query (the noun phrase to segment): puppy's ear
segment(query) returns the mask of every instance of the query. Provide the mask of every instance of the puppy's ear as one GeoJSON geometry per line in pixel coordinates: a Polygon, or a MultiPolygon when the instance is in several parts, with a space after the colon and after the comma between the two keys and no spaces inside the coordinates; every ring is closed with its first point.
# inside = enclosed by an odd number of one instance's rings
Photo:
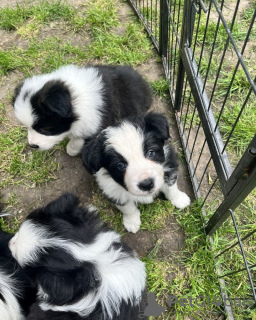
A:
{"type": "Polygon", "coordinates": [[[88,139],[85,140],[84,146],[82,152],[82,159],[85,167],[88,171],[89,173],[94,174],[98,171],[99,171],[103,164],[103,146],[104,142],[101,134],[100,136],[88,139]]]}
{"type": "Polygon", "coordinates": [[[14,105],[15,101],[18,96],[20,93],[22,87],[24,83],[25,82],[22,82],[20,83],[15,87],[14,94],[12,98],[12,103],[14,107],[14,105]]]}
{"type": "Polygon", "coordinates": [[[58,115],[65,118],[70,117],[72,113],[71,95],[68,89],[64,83],[60,81],[48,81],[38,93],[39,100],[44,108],[45,112],[49,111],[58,115]]]}
{"type": "Polygon", "coordinates": [[[39,273],[36,278],[38,285],[42,288],[43,292],[47,294],[47,302],[59,306],[72,303],[73,302],[92,291],[97,289],[100,283],[100,278],[92,264],[88,262],[84,262],[82,266],[77,267],[70,270],[52,269],[48,269],[47,271],[39,273]]]}
{"type": "Polygon", "coordinates": [[[46,206],[45,211],[53,215],[59,214],[58,215],[62,216],[66,214],[70,214],[70,212],[74,211],[79,205],[79,201],[78,197],[71,193],[66,193],[64,194],[58,198],[52,201],[46,206]]]}
{"type": "Polygon", "coordinates": [[[145,129],[147,132],[151,132],[152,131],[159,135],[159,138],[166,140],[170,137],[169,131],[169,127],[168,122],[165,116],[161,114],[150,112],[145,115],[145,129]]]}

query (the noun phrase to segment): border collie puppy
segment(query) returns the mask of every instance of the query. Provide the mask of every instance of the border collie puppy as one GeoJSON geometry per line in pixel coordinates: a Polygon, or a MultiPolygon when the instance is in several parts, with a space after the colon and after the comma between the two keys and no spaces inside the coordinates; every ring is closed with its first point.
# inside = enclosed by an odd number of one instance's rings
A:
{"type": "Polygon", "coordinates": [[[166,141],[169,137],[169,128],[167,120],[163,115],[151,112],[143,116],[134,117],[123,121],[102,131],[98,136],[93,139],[88,139],[85,143],[84,150],[82,155],[84,164],[88,171],[94,174],[99,187],[110,201],[114,203],[119,210],[123,213],[123,222],[127,231],[135,233],[139,230],[141,222],[140,217],[140,212],[137,207],[137,203],[151,203],[155,197],[161,192],[178,208],[184,208],[190,204],[190,199],[185,193],[180,191],[177,186],[177,182],[178,166],[176,153],[166,141]]]}
{"type": "Polygon", "coordinates": [[[5,232],[0,229],[0,320],[23,320],[27,314],[29,310],[30,305],[34,302],[36,297],[36,293],[35,289],[33,289],[31,280],[28,278],[12,256],[12,255],[9,249],[8,244],[13,235],[5,232]]]}
{"type": "Polygon", "coordinates": [[[151,90],[147,82],[143,79],[141,75],[129,66],[98,66],[80,67],[73,65],[66,65],[48,74],[38,75],[25,79],[23,83],[16,88],[13,100],[15,114],[17,118],[24,126],[28,128],[28,140],[30,147],[42,150],[48,150],[68,136],[70,140],[67,146],[67,153],[72,156],[80,154],[85,139],[95,134],[100,130],[127,116],[136,115],[143,113],[150,108],[152,100],[152,95],[151,90]]]}
{"type": "Polygon", "coordinates": [[[25,271],[35,282],[38,288],[38,306],[33,306],[32,310],[27,319],[32,320],[45,319],[78,320],[82,319],[99,320],[107,319],[134,320],[138,319],[144,294],[146,277],[144,264],[139,260],[134,252],[120,240],[120,236],[100,222],[97,212],[92,208],[84,208],[80,206],[77,197],[71,194],[66,194],[51,203],[32,212],[22,224],[19,230],[9,243],[12,254],[25,271]]]}

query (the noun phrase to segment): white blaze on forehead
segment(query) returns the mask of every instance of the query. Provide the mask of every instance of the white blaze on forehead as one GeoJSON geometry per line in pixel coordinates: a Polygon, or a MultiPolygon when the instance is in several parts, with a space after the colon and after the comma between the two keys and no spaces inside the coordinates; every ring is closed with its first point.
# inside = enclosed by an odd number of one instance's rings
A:
{"type": "Polygon", "coordinates": [[[144,152],[143,148],[144,142],[144,137],[142,132],[139,128],[135,128],[130,122],[124,121],[121,126],[117,127],[112,127],[106,130],[107,140],[107,148],[111,147],[128,161],[128,163],[133,160],[135,160],[139,158],[144,157],[144,152]]]}
{"type": "Polygon", "coordinates": [[[148,195],[148,192],[140,189],[139,186],[140,182],[147,179],[152,179],[154,184],[154,185],[150,191],[155,192],[161,187],[164,182],[164,174],[162,165],[146,158],[144,152],[144,135],[141,129],[136,127],[127,121],[125,121],[118,127],[113,127],[106,130],[107,142],[107,149],[112,148],[122,156],[127,161],[128,165],[125,173],[124,182],[129,192],[136,196],[148,195]]]}

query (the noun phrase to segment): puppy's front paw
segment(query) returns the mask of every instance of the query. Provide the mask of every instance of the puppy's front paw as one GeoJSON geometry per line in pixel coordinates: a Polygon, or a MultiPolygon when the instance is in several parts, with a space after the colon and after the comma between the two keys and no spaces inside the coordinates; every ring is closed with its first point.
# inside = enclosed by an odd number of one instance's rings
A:
{"type": "Polygon", "coordinates": [[[186,193],[179,191],[179,193],[176,198],[171,200],[171,203],[176,207],[180,209],[184,208],[190,205],[191,202],[189,197],[188,197],[186,193]]]}
{"type": "Polygon", "coordinates": [[[140,217],[136,215],[137,216],[127,216],[123,218],[123,222],[124,226],[128,232],[137,233],[135,232],[139,231],[141,223],[140,217]]]}
{"type": "Polygon", "coordinates": [[[79,149],[75,147],[72,141],[69,141],[69,142],[66,147],[66,152],[67,150],[68,155],[73,156],[77,156],[80,152],[81,151],[79,147],[79,149]]]}

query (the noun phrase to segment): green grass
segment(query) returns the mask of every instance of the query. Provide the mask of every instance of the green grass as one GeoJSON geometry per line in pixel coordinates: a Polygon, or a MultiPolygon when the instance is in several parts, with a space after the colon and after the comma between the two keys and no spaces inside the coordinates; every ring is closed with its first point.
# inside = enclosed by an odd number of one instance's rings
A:
{"type": "Polygon", "coordinates": [[[88,8],[86,14],[86,22],[93,27],[92,33],[95,29],[100,29],[100,33],[108,30],[113,27],[118,25],[119,23],[117,16],[118,5],[118,1],[111,0],[106,2],[99,0],[94,0],[87,6],[88,8]]]}
{"type": "Polygon", "coordinates": [[[42,152],[34,152],[26,150],[26,136],[27,132],[22,128],[18,127],[14,127],[5,132],[1,133],[0,138],[0,168],[1,178],[0,187],[5,187],[12,184],[31,183],[35,186],[56,178],[55,174],[58,169],[58,164],[54,159],[54,151],[42,152]]]}
{"type": "MultiPolygon", "coordinates": [[[[246,107],[239,120],[229,141],[228,146],[228,150],[240,156],[244,153],[255,134],[255,129],[252,125],[256,120],[256,116],[255,103],[251,101],[246,107]]],[[[225,109],[221,118],[220,129],[223,134],[224,141],[227,139],[233,127],[235,121],[241,110],[241,105],[239,101],[232,106],[228,107],[225,109]]]]}
{"type": "MultiPolygon", "coordinates": [[[[234,211],[236,221],[241,238],[255,230],[255,219],[256,191],[255,189],[249,197],[234,211]]],[[[226,288],[231,298],[241,297],[245,296],[247,299],[251,291],[250,285],[248,279],[247,273],[244,271],[233,275],[224,277],[226,284],[226,288]]],[[[214,235],[213,249],[216,255],[237,242],[237,240],[234,228],[230,219],[228,219],[214,235]]],[[[219,257],[218,259],[221,264],[223,275],[244,268],[244,264],[239,246],[237,244],[236,246],[219,257]]],[[[242,242],[249,265],[252,265],[256,264],[255,252],[256,246],[256,236],[254,234],[242,242]]],[[[256,315],[255,308],[250,310],[243,307],[235,308],[235,315],[237,320],[250,319],[254,319],[256,315]]],[[[256,273],[256,269],[252,267],[251,271],[253,279],[255,279],[256,273]]]]}
{"type": "Polygon", "coordinates": [[[47,23],[61,19],[65,20],[69,19],[74,16],[75,10],[71,6],[67,5],[64,1],[55,0],[53,1],[43,1],[39,4],[31,6],[19,5],[14,8],[10,7],[2,8],[0,10],[0,26],[6,30],[16,30],[25,22],[29,19],[33,19],[36,23],[47,23]]]}
{"type": "Polygon", "coordinates": [[[120,36],[114,32],[104,32],[101,30],[97,29],[93,31],[93,41],[88,49],[88,55],[90,59],[95,58],[99,59],[103,62],[110,64],[127,64],[136,65],[144,62],[149,59],[152,55],[152,46],[149,40],[146,36],[141,26],[133,22],[129,22],[125,27],[123,32],[120,36]]]}
{"type": "Polygon", "coordinates": [[[154,94],[158,95],[163,98],[168,99],[169,90],[170,86],[170,82],[165,79],[158,79],[152,82],[149,81],[150,84],[152,88],[154,94]]]}
{"type": "MultiPolygon", "coordinates": [[[[227,39],[228,38],[226,30],[223,24],[221,23],[220,22],[217,34],[216,39],[215,38],[215,35],[217,27],[217,23],[213,21],[210,21],[208,25],[208,26],[205,39],[205,44],[211,48],[212,44],[213,44],[215,39],[215,44],[214,51],[219,51],[224,49],[227,39]]],[[[237,42],[242,41],[245,39],[247,32],[246,28],[241,28],[241,24],[235,23],[232,30],[232,35],[235,41],[237,42]]],[[[204,24],[202,19],[202,22],[199,27],[198,35],[197,39],[199,43],[203,42],[205,27],[205,22],[204,24]]],[[[228,23],[228,27],[230,28],[232,24],[228,23]]],[[[206,17],[203,16],[203,18],[206,22],[206,17]]]]}

